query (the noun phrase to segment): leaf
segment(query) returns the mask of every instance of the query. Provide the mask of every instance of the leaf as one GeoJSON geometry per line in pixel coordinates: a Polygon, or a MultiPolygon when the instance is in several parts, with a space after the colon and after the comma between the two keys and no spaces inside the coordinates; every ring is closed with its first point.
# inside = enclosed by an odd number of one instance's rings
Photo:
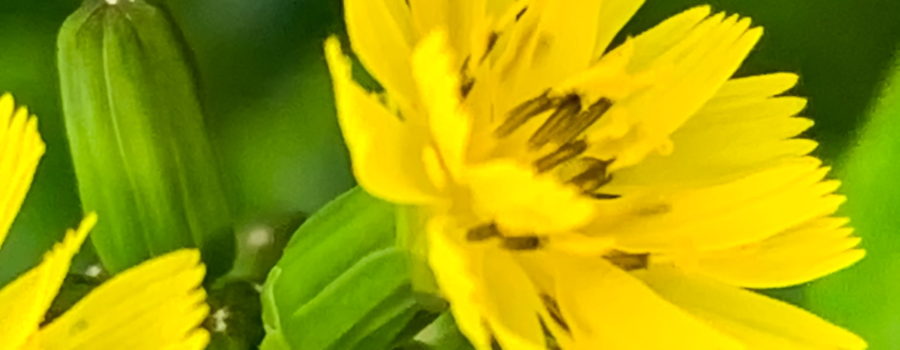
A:
{"type": "Polygon", "coordinates": [[[294,234],[281,259],[269,275],[262,292],[263,320],[267,334],[260,349],[317,349],[388,348],[400,339],[407,327],[417,329],[425,326],[430,319],[422,321],[415,317],[421,310],[412,292],[410,279],[409,254],[395,245],[395,210],[393,206],[370,196],[357,187],[340,196],[314,215],[294,234]]]}
{"type": "Polygon", "coordinates": [[[806,290],[807,306],[824,317],[857,332],[868,341],[872,349],[897,349],[900,345],[900,258],[900,206],[897,202],[900,197],[900,188],[897,184],[897,176],[900,172],[900,65],[897,65],[880,98],[868,118],[868,122],[862,130],[856,145],[839,164],[838,177],[843,180],[842,190],[848,197],[848,201],[842,209],[842,214],[851,217],[851,224],[863,239],[862,245],[867,251],[867,257],[854,267],[811,284],[806,290]]]}

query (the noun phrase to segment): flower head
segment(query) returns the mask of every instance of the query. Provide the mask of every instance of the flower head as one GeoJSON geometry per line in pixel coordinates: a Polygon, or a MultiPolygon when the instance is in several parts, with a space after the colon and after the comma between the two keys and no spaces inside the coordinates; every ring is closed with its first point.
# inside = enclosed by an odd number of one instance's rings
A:
{"type": "Polygon", "coordinates": [[[345,0],[346,22],[353,49],[367,70],[383,85],[384,93],[369,93],[353,81],[350,66],[335,38],[325,43],[341,122],[358,181],[368,192],[399,204],[412,205],[426,217],[421,234],[428,234],[428,261],[461,329],[478,349],[542,349],[550,345],[570,349],[771,349],[775,348],[864,349],[863,340],[809,313],[743,289],[782,287],[809,281],[848,266],[864,256],[844,219],[830,217],[845,198],[834,193],[839,183],[824,179],[828,169],[809,154],[817,143],[795,137],[813,124],[809,119],[795,116],[804,109],[805,99],[780,95],[794,86],[798,77],[788,73],[731,78],[763,33],[747,19],[698,7],[684,12],[635,37],[613,46],[613,39],[643,2],[632,0],[435,1],[345,0]]]}
{"type": "MultiPolygon", "coordinates": [[[[207,332],[197,327],[209,311],[204,302],[205,294],[199,286],[205,273],[196,250],[181,250],[151,260],[117,275],[94,290],[65,313],[45,326],[40,326],[68,271],[71,261],[97,220],[96,214],[88,214],[77,230],[69,230],[63,241],[46,254],[42,262],[0,290],[0,349],[203,349],[209,340],[207,332]]],[[[0,200],[0,246],[6,236],[26,194],[45,146],[37,130],[37,121],[24,107],[16,109],[11,95],[0,96],[0,200]]]]}

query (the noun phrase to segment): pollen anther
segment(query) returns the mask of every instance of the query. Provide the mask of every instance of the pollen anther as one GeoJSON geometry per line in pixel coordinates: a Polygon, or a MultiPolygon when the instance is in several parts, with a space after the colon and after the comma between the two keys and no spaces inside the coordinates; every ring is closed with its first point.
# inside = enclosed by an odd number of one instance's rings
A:
{"type": "Polygon", "coordinates": [[[501,236],[500,232],[495,223],[491,223],[484,225],[475,227],[471,229],[467,232],[466,239],[469,241],[483,241],[492,238],[501,236]]]}
{"type": "Polygon", "coordinates": [[[649,254],[631,254],[615,250],[603,256],[606,260],[624,270],[629,271],[647,268],[649,261],[649,254]]]}
{"type": "Polygon", "coordinates": [[[532,135],[528,141],[529,147],[533,149],[539,149],[553,139],[555,134],[563,130],[570,119],[576,116],[581,110],[581,99],[577,94],[571,94],[562,99],[557,108],[547,119],[536,132],[532,135]]]}
{"type": "Polygon", "coordinates": [[[548,171],[563,163],[576,157],[587,150],[587,143],[583,140],[579,140],[567,143],[560,147],[556,150],[545,156],[540,158],[534,163],[537,170],[540,173],[548,171]]]}
{"type": "Polygon", "coordinates": [[[556,107],[557,101],[548,97],[549,90],[541,95],[533,99],[524,102],[511,110],[504,121],[494,132],[495,136],[500,137],[505,137],[511,134],[533,117],[556,107]]]}
{"type": "Polygon", "coordinates": [[[610,182],[613,178],[607,173],[607,169],[611,162],[589,157],[585,157],[580,159],[581,162],[585,163],[585,170],[579,174],[570,179],[570,183],[571,183],[579,187],[584,193],[590,193],[595,191],[602,186],[610,182]]]}
{"type": "Polygon", "coordinates": [[[504,237],[502,241],[502,246],[507,249],[512,250],[533,250],[538,249],[541,245],[541,239],[536,236],[513,236],[511,237],[504,237]]]}

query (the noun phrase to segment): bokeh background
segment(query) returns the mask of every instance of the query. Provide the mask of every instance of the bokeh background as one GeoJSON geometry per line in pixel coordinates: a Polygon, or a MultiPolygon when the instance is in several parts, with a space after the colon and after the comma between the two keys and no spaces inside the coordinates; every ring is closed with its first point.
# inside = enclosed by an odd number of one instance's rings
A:
{"type": "MultiPolygon", "coordinates": [[[[245,223],[302,212],[310,213],[353,184],[348,159],[336,124],[328,75],[321,53],[322,40],[331,33],[343,33],[340,0],[165,0],[193,49],[197,61],[208,126],[241,221],[245,223]]],[[[799,72],[803,78],[794,92],[810,98],[806,113],[818,123],[808,134],[822,142],[817,154],[837,168],[838,177],[856,145],[864,141],[861,134],[893,64],[900,42],[900,0],[711,0],[650,1],[624,31],[634,34],[673,14],[697,4],[710,3],[717,9],[751,16],[767,33],[739,75],[779,71],[799,72]]],[[[81,217],[74,176],[65,140],[56,67],[55,38],[60,24],[80,4],[80,0],[0,0],[0,91],[14,92],[19,102],[30,106],[40,119],[40,128],[48,148],[24,207],[5,246],[0,251],[0,286],[37,262],[40,255],[81,217]]],[[[900,261],[900,226],[859,225],[859,234],[866,239],[869,258],[855,267],[818,283],[768,293],[811,309],[866,336],[875,349],[900,349],[900,301],[891,302],[900,290],[900,268],[890,269],[900,261]]],[[[883,168],[872,168],[875,177],[897,177],[883,168]]],[[[858,192],[885,190],[856,186],[858,192]]],[[[860,213],[869,210],[861,204],[856,207],[860,213]]],[[[882,215],[896,214],[880,208],[882,215]]]]}

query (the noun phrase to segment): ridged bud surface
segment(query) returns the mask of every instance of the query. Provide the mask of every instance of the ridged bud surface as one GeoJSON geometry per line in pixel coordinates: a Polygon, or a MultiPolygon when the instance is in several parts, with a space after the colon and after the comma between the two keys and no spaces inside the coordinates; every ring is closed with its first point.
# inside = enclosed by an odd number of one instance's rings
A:
{"type": "Polygon", "coordinates": [[[225,271],[232,260],[234,240],[230,210],[205,128],[194,75],[180,33],[165,11],[142,0],[88,0],[63,24],[58,41],[58,57],[66,125],[84,211],[97,211],[101,218],[91,237],[102,262],[114,273],[147,259],[182,247],[200,247],[213,276],[225,271]]]}

